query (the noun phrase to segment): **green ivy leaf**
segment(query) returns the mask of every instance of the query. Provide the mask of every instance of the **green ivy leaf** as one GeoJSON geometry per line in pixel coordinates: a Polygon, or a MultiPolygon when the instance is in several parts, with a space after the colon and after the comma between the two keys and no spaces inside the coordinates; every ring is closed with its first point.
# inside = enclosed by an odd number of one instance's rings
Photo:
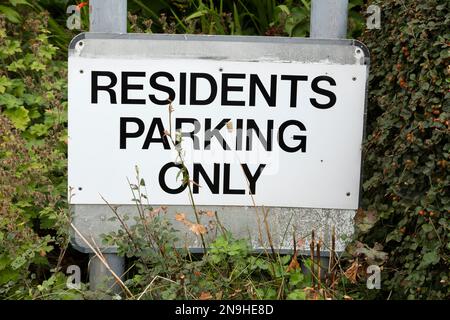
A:
{"type": "Polygon", "coordinates": [[[7,87],[11,85],[11,81],[5,76],[1,76],[0,79],[0,94],[3,94],[6,90],[7,87]]]}
{"type": "Polygon", "coordinates": [[[19,59],[14,61],[9,65],[8,65],[7,69],[8,71],[17,72],[19,70],[25,70],[26,68],[23,59],[19,59]]]}
{"type": "Polygon", "coordinates": [[[42,71],[46,69],[45,65],[37,61],[33,61],[30,66],[30,69],[34,71],[42,71]]]}
{"type": "Polygon", "coordinates": [[[29,111],[22,106],[21,107],[13,109],[8,109],[4,111],[4,113],[12,122],[15,127],[20,130],[25,130],[27,126],[30,121],[30,119],[28,115],[29,111]]]}
{"type": "Polygon", "coordinates": [[[201,10],[197,11],[185,18],[185,21],[187,21],[201,17],[205,15],[206,14],[208,14],[208,10],[201,10]]]}
{"type": "Polygon", "coordinates": [[[13,6],[22,5],[30,5],[30,3],[26,0],[9,0],[9,1],[13,6]]]}
{"type": "Polygon", "coordinates": [[[0,5],[0,13],[4,15],[10,22],[18,24],[21,20],[21,17],[19,13],[15,10],[10,7],[2,5],[0,5]]]}
{"type": "Polygon", "coordinates": [[[11,94],[7,93],[4,93],[0,95],[0,107],[3,106],[7,109],[12,109],[21,107],[23,105],[23,101],[20,99],[11,94]]]}
{"type": "Polygon", "coordinates": [[[299,289],[295,289],[295,290],[288,294],[287,299],[288,300],[305,300],[306,298],[306,294],[303,290],[299,289]]]}
{"type": "Polygon", "coordinates": [[[307,19],[308,17],[308,12],[303,8],[294,7],[286,20],[285,28],[285,32],[289,34],[289,36],[305,36],[306,32],[306,27],[305,28],[301,28],[302,25],[306,26],[307,24],[304,23],[308,21],[307,19]]]}
{"type": "Polygon", "coordinates": [[[437,264],[440,260],[440,258],[439,254],[435,251],[433,251],[426,253],[423,257],[423,259],[419,267],[423,268],[428,266],[437,264]]]}
{"type": "Polygon", "coordinates": [[[46,135],[48,132],[48,128],[46,125],[42,124],[35,124],[29,128],[29,132],[33,135],[38,136],[38,137],[46,135]]]}
{"type": "Polygon", "coordinates": [[[300,283],[303,282],[304,278],[303,274],[302,274],[300,269],[296,269],[296,271],[295,272],[290,274],[290,279],[289,283],[294,286],[295,286],[300,283]]]}
{"type": "Polygon", "coordinates": [[[422,225],[422,229],[425,230],[423,231],[427,233],[432,231],[433,229],[432,225],[430,224],[426,224],[422,225]]]}

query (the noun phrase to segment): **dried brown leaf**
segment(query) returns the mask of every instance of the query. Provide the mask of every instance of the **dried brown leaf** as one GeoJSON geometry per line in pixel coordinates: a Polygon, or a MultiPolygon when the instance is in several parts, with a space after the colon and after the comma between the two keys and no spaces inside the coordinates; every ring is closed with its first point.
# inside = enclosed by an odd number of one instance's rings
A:
{"type": "Polygon", "coordinates": [[[356,259],[349,268],[344,272],[344,276],[348,279],[349,279],[351,283],[356,283],[357,281],[358,270],[360,265],[356,259]]]}
{"type": "Polygon", "coordinates": [[[300,266],[297,259],[297,255],[295,254],[292,258],[290,263],[289,266],[288,266],[286,271],[288,272],[293,271],[300,268],[300,266]]]}
{"type": "Polygon", "coordinates": [[[186,217],[184,213],[177,213],[175,216],[175,220],[178,221],[182,222],[185,221],[186,217]]]}
{"type": "Polygon", "coordinates": [[[205,227],[201,224],[192,224],[190,228],[191,231],[198,235],[205,234],[207,231],[205,227]]]}
{"type": "Polygon", "coordinates": [[[199,298],[199,300],[209,300],[213,298],[211,294],[208,292],[202,292],[199,298]]]}

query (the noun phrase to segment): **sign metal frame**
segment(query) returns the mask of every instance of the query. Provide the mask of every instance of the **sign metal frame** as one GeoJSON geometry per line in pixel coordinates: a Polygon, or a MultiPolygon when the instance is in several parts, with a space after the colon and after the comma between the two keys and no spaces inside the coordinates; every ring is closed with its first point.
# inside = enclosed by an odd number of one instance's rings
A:
{"type": "MultiPolygon", "coordinates": [[[[370,60],[368,49],[360,42],[356,40],[242,36],[171,35],[165,34],[124,34],[102,33],[83,33],[76,36],[69,45],[69,66],[71,57],[108,58],[181,58],[209,59],[225,61],[236,61],[269,62],[292,61],[308,63],[324,63],[346,65],[366,65],[368,75],[370,60]]],[[[292,231],[296,231],[300,238],[306,238],[299,252],[307,252],[309,247],[308,239],[312,230],[327,243],[331,238],[331,229],[335,226],[337,236],[336,251],[344,251],[345,241],[341,239],[340,235],[350,236],[353,232],[353,220],[356,210],[293,208],[272,207],[267,217],[268,223],[277,250],[288,252],[292,250],[292,231]]],[[[256,224],[261,223],[262,209],[258,214],[258,208],[229,206],[199,206],[200,210],[216,210],[224,226],[238,236],[250,236],[253,246],[257,251],[267,246],[267,236],[261,235],[256,224]]],[[[102,248],[103,252],[115,252],[115,248],[103,247],[100,240],[101,235],[118,228],[118,224],[109,220],[113,215],[107,205],[78,204],[70,206],[74,226],[83,233],[87,239],[92,239],[102,248]]],[[[185,235],[180,237],[188,244],[192,251],[202,250],[198,239],[180,224],[179,229],[185,235]]],[[[192,208],[188,206],[168,206],[168,215],[174,217],[177,212],[185,212],[188,219],[193,218],[192,208]]],[[[90,252],[90,250],[76,234],[72,234],[71,242],[80,252],[90,252]]],[[[118,207],[118,213],[133,215],[137,213],[134,205],[123,205],[118,207]]],[[[368,79],[366,79],[364,113],[363,138],[365,133],[368,79]]]]}

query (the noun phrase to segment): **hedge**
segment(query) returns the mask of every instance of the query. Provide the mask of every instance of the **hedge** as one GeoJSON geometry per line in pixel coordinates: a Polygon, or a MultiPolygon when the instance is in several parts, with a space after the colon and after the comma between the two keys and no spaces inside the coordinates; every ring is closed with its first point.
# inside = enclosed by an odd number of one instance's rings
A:
{"type": "Polygon", "coordinates": [[[368,1],[380,7],[382,13],[381,30],[366,30],[362,37],[371,52],[371,73],[369,81],[369,101],[367,121],[367,137],[364,147],[363,215],[358,217],[357,237],[360,243],[386,252],[388,257],[382,267],[382,287],[378,294],[383,298],[412,299],[440,299],[449,298],[449,263],[450,243],[449,216],[450,212],[449,191],[450,176],[448,170],[450,145],[449,140],[449,85],[450,81],[449,50],[449,27],[450,23],[449,4],[447,0],[391,0],[387,1],[368,1]]]}

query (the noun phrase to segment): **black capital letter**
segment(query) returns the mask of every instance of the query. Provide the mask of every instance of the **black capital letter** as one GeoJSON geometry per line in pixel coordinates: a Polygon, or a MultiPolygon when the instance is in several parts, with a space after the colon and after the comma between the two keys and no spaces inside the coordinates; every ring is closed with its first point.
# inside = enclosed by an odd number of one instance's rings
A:
{"type": "Polygon", "coordinates": [[[250,77],[250,99],[249,105],[251,106],[255,106],[256,87],[257,85],[259,89],[267,103],[270,107],[275,107],[276,105],[276,92],[277,76],[275,75],[271,75],[270,90],[270,96],[261,81],[257,74],[251,74],[250,77]]]}
{"type": "Polygon", "coordinates": [[[288,147],[284,141],[284,133],[287,128],[287,127],[292,125],[297,126],[300,130],[301,131],[306,131],[306,127],[300,121],[294,120],[289,120],[285,122],[280,126],[278,136],[279,144],[282,150],[292,153],[301,150],[302,152],[306,152],[306,136],[296,135],[293,136],[293,140],[299,140],[300,142],[297,146],[293,147],[288,147]]]}
{"type": "Polygon", "coordinates": [[[228,92],[230,91],[234,91],[239,92],[243,91],[243,87],[241,86],[229,86],[228,83],[228,79],[245,79],[245,74],[229,74],[225,73],[223,74],[222,75],[222,84],[221,103],[222,105],[241,106],[245,106],[245,101],[232,101],[228,100],[228,92]]]}
{"type": "Polygon", "coordinates": [[[190,104],[193,105],[207,105],[213,102],[217,95],[217,84],[215,80],[210,74],[202,73],[191,73],[190,82],[190,104]],[[197,96],[197,79],[198,79],[201,78],[205,79],[209,82],[211,87],[211,91],[210,95],[207,99],[203,100],[198,100],[196,94],[197,96]]]}
{"type": "MultiPolygon", "coordinates": [[[[201,128],[200,122],[196,119],[192,118],[176,118],[176,122],[175,126],[177,132],[180,132],[181,137],[188,137],[192,139],[193,141],[194,146],[194,150],[200,150],[199,139],[196,135],[200,130],[201,128]],[[194,130],[190,132],[182,132],[182,127],[183,123],[189,123],[194,125],[194,130]]],[[[176,141],[177,146],[181,141],[176,141]]]]}
{"type": "Polygon", "coordinates": [[[262,172],[266,165],[264,164],[260,164],[254,175],[252,175],[247,165],[248,164],[242,164],[243,169],[248,181],[250,185],[250,194],[254,195],[256,192],[256,183],[260,176],[262,172]]]}
{"type": "Polygon", "coordinates": [[[141,136],[144,132],[144,123],[141,119],[132,117],[121,117],[120,120],[120,149],[126,149],[126,139],[129,138],[135,138],[141,136]],[[126,130],[127,124],[128,122],[132,122],[137,124],[139,129],[135,132],[127,132],[126,130]]]}
{"type": "Polygon", "coordinates": [[[188,185],[184,183],[183,182],[181,186],[176,189],[172,189],[168,187],[165,181],[165,175],[168,170],[173,167],[179,168],[181,170],[183,166],[181,164],[177,164],[173,162],[172,162],[165,164],[161,169],[159,175],[159,183],[163,191],[170,194],[178,194],[182,192],[187,186],[188,185]]]}
{"type": "Polygon", "coordinates": [[[318,103],[316,99],[312,98],[310,100],[311,104],[315,107],[319,109],[328,109],[334,106],[336,102],[336,95],[332,92],[319,87],[318,84],[321,81],[326,81],[332,86],[336,86],[336,83],[334,79],[328,76],[320,76],[315,78],[312,82],[311,86],[313,91],[317,93],[328,97],[331,100],[326,104],[322,104],[318,103]]]}
{"type": "Polygon", "coordinates": [[[152,122],[143,145],[142,149],[148,149],[151,142],[152,143],[162,143],[165,150],[169,150],[170,149],[170,145],[166,136],[164,132],[164,129],[162,121],[160,118],[153,118],[152,122]],[[158,133],[160,134],[159,138],[153,138],[153,135],[156,128],[158,128],[158,133]]]}
{"type": "Polygon", "coordinates": [[[145,72],[122,72],[121,101],[122,104],[145,104],[145,99],[129,99],[128,96],[128,90],[141,90],[143,89],[143,85],[139,84],[129,84],[128,81],[128,77],[145,77],[145,72]]]}
{"type": "Polygon", "coordinates": [[[245,194],[245,190],[243,189],[231,189],[230,186],[230,164],[226,163],[224,165],[224,176],[223,193],[226,194],[245,194]]]}
{"type": "Polygon", "coordinates": [[[300,76],[292,75],[282,75],[280,80],[287,80],[291,82],[290,102],[290,107],[294,109],[297,105],[297,89],[298,81],[307,81],[308,77],[304,75],[298,75],[300,76]]]}
{"type": "Polygon", "coordinates": [[[116,75],[112,72],[106,71],[92,71],[91,74],[91,103],[93,103],[97,104],[98,102],[98,91],[103,90],[108,92],[110,97],[110,102],[111,104],[115,104],[117,103],[116,94],[113,88],[117,83],[117,79],[116,75]],[[109,77],[111,81],[109,85],[101,86],[98,85],[98,77],[100,76],[109,77]]]}
{"type": "Polygon", "coordinates": [[[232,119],[223,119],[215,128],[211,130],[211,119],[206,117],[205,122],[205,138],[204,149],[206,150],[210,150],[211,148],[211,141],[212,137],[216,137],[218,141],[222,143],[222,146],[224,150],[231,150],[230,148],[223,137],[220,133],[220,130],[232,119]]]}
{"type": "Polygon", "coordinates": [[[202,176],[212,193],[213,194],[218,194],[219,192],[220,174],[220,164],[218,163],[214,163],[214,173],[213,181],[211,181],[211,180],[201,164],[197,163],[193,163],[193,179],[195,183],[193,185],[193,193],[198,195],[199,191],[199,183],[200,175],[202,176]]]}
{"type": "Polygon", "coordinates": [[[167,72],[155,72],[150,78],[150,84],[154,89],[159,90],[165,92],[169,95],[169,98],[165,100],[160,100],[155,97],[155,95],[149,95],[150,100],[155,104],[160,105],[165,105],[169,103],[169,100],[174,102],[175,96],[175,91],[171,88],[157,83],[156,79],[160,77],[164,77],[166,78],[171,82],[175,81],[174,77],[169,73],[167,72]]]}

